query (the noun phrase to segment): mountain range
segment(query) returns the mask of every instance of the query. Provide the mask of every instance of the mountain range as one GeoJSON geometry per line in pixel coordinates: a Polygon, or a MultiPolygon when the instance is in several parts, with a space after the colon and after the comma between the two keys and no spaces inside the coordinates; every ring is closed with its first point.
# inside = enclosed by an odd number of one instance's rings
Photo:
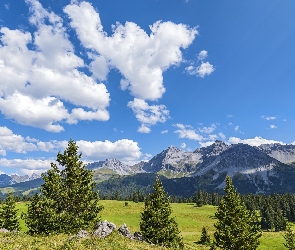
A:
{"type": "MultiPolygon", "coordinates": [[[[161,152],[146,162],[141,162],[132,166],[128,166],[116,159],[108,159],[104,161],[96,162],[88,164],[87,168],[93,170],[94,174],[94,178],[98,183],[97,187],[101,193],[113,193],[123,189],[131,191],[142,190],[146,192],[150,190],[156,174],[162,176],[163,185],[169,194],[185,196],[193,195],[193,193],[200,189],[208,191],[221,193],[225,184],[225,176],[230,175],[234,184],[240,193],[256,193],[295,192],[295,145],[265,144],[257,147],[244,144],[234,144],[228,145],[221,141],[215,141],[212,145],[205,147],[199,148],[192,152],[186,152],[176,147],[171,146],[161,152]]],[[[0,180],[0,185],[5,182],[0,180]]]]}

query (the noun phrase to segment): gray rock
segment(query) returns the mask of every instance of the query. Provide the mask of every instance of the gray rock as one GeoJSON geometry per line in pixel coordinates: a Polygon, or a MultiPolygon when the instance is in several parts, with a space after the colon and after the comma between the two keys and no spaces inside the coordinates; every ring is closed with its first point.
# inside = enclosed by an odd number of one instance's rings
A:
{"type": "Polygon", "coordinates": [[[96,225],[95,229],[96,229],[93,234],[93,236],[101,238],[104,238],[110,234],[115,230],[116,230],[116,225],[113,223],[106,220],[104,222],[100,222],[96,225]]]}
{"type": "Polygon", "coordinates": [[[144,237],[143,236],[140,232],[135,232],[132,238],[135,240],[141,241],[145,241],[144,237]]]}
{"type": "Polygon", "coordinates": [[[79,238],[87,238],[88,236],[88,232],[85,230],[80,230],[77,234],[76,236],[79,238]]]}
{"type": "Polygon", "coordinates": [[[133,236],[129,230],[126,224],[124,223],[118,230],[121,235],[122,233],[122,235],[131,239],[133,236]]]}

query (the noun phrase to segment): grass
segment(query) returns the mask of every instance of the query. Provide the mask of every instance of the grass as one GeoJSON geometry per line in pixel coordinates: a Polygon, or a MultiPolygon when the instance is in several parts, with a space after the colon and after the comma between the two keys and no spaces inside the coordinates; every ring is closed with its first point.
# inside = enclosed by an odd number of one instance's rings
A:
{"type": "MultiPolygon", "coordinates": [[[[73,241],[69,241],[69,235],[62,235],[43,237],[30,237],[24,233],[21,233],[16,235],[8,234],[0,234],[0,249],[27,249],[25,250],[35,249],[93,249],[164,249],[148,244],[129,240],[118,235],[116,233],[105,239],[96,239],[90,238],[85,240],[73,241]]],[[[175,217],[184,240],[185,249],[209,249],[209,247],[205,247],[196,243],[200,239],[202,227],[205,226],[212,238],[214,231],[214,225],[215,221],[214,214],[217,207],[209,206],[197,207],[193,204],[181,203],[182,204],[172,203],[173,216],[175,217]]],[[[103,200],[99,202],[106,208],[101,213],[101,219],[110,221],[115,223],[118,228],[125,222],[131,232],[139,231],[140,214],[143,210],[144,204],[128,201],[128,205],[125,207],[125,201],[115,201],[103,200]]],[[[283,244],[284,243],[283,232],[263,232],[260,245],[259,250],[275,249],[274,250],[286,249],[283,244]]],[[[22,211],[26,211],[27,207],[25,203],[18,203],[19,215],[22,211]]],[[[27,229],[24,221],[20,220],[21,224],[21,231],[25,232],[27,229]]]]}

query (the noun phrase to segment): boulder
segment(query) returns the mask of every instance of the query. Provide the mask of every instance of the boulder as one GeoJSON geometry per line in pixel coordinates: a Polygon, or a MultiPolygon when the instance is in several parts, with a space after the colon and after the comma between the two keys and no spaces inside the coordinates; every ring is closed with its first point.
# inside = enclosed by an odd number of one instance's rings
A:
{"type": "Polygon", "coordinates": [[[135,240],[141,241],[145,241],[144,237],[143,236],[140,232],[135,232],[132,238],[135,240]]]}
{"type": "Polygon", "coordinates": [[[133,236],[129,230],[126,224],[124,223],[118,230],[121,235],[122,233],[122,235],[131,239],[133,236]]]}
{"type": "Polygon", "coordinates": [[[116,225],[113,223],[106,220],[103,222],[99,222],[95,227],[96,230],[94,231],[93,236],[101,238],[104,238],[110,234],[116,229],[116,225]]]}
{"type": "Polygon", "coordinates": [[[1,228],[0,231],[0,233],[8,233],[10,231],[4,228],[1,228]]]}
{"type": "Polygon", "coordinates": [[[80,230],[77,234],[76,236],[79,238],[87,238],[88,236],[88,232],[85,230],[80,230]]]}

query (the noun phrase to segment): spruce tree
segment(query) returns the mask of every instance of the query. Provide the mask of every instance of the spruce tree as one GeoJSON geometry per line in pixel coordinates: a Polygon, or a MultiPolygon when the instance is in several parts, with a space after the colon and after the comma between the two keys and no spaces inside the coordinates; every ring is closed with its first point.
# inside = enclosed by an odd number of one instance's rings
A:
{"type": "Polygon", "coordinates": [[[158,176],[153,187],[154,192],[149,194],[145,201],[145,205],[144,210],[141,214],[140,229],[141,232],[144,237],[149,243],[158,244],[162,246],[180,249],[184,247],[181,236],[179,234],[178,226],[175,220],[171,215],[172,211],[170,204],[170,199],[165,191],[158,176]]]}
{"type": "Polygon", "coordinates": [[[205,245],[209,245],[211,242],[210,235],[208,233],[206,228],[204,227],[203,226],[201,236],[199,242],[201,244],[205,245]]]}
{"type": "Polygon", "coordinates": [[[16,230],[19,231],[20,227],[19,221],[17,215],[17,213],[18,209],[16,209],[16,205],[15,198],[12,192],[6,198],[3,204],[1,205],[0,210],[0,228],[4,228],[10,231],[16,230]]]}
{"type": "Polygon", "coordinates": [[[247,210],[245,205],[242,201],[240,196],[235,189],[229,176],[227,176],[226,179],[225,194],[221,200],[215,215],[218,220],[215,225],[216,231],[214,234],[214,244],[222,249],[231,250],[251,250],[256,249],[259,245],[259,239],[261,236],[261,230],[256,220],[256,216],[248,210],[247,210]]]}
{"type": "Polygon", "coordinates": [[[40,190],[42,195],[35,196],[32,202],[28,207],[28,212],[24,217],[31,233],[44,233],[75,232],[81,229],[86,229],[94,225],[99,219],[98,215],[102,208],[98,203],[99,201],[98,192],[94,191],[95,184],[92,171],[88,170],[81,160],[81,154],[78,154],[78,147],[72,139],[68,143],[68,145],[63,154],[59,152],[57,155],[57,161],[59,165],[51,162],[51,169],[46,173],[42,175],[44,182],[40,190]]]}
{"type": "Polygon", "coordinates": [[[287,225],[286,231],[284,235],[284,238],[286,242],[285,244],[284,242],[284,246],[288,249],[290,250],[294,250],[295,248],[295,234],[291,227],[291,226],[288,222],[287,225]]]}

